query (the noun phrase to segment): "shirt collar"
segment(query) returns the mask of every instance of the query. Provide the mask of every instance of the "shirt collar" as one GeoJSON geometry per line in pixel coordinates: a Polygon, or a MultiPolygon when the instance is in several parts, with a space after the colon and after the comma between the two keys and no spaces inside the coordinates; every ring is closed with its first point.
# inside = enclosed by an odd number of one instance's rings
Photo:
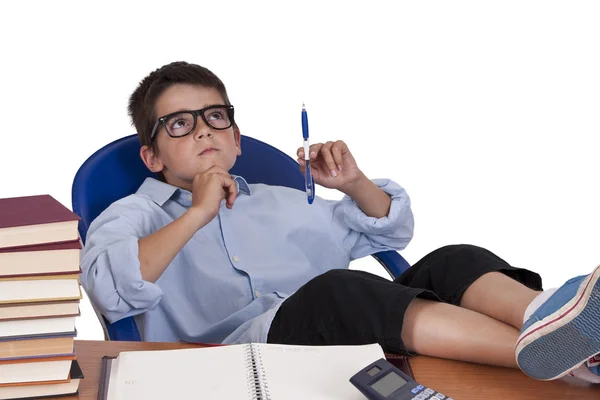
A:
{"type": "Polygon", "coordinates": [[[245,179],[243,177],[235,175],[232,175],[237,184],[237,187],[238,193],[241,192],[245,194],[250,196],[252,195],[252,191],[249,185],[245,179]]]}
{"type": "MultiPolygon", "coordinates": [[[[147,196],[158,205],[162,207],[166,201],[172,198],[182,205],[189,207],[191,204],[191,193],[187,190],[180,188],[158,180],[154,178],[146,178],[145,180],[136,192],[138,194],[143,194],[147,196]]],[[[233,179],[235,180],[238,194],[241,193],[251,196],[252,192],[250,186],[242,176],[232,175],[233,179]]]]}

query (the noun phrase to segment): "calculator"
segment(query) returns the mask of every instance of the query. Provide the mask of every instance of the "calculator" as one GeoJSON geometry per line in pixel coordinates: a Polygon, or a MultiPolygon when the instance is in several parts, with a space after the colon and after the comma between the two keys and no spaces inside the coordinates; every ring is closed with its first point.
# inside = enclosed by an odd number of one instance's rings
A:
{"type": "Polygon", "coordinates": [[[432,389],[419,384],[405,374],[386,360],[382,358],[369,365],[351,377],[350,382],[370,400],[454,400],[432,389]]]}

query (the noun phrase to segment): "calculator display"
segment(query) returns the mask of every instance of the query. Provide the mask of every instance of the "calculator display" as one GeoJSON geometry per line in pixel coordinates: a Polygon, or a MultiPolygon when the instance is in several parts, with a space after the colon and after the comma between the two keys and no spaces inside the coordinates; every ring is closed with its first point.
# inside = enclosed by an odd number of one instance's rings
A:
{"type": "Polygon", "coordinates": [[[383,396],[387,397],[388,396],[403,386],[408,382],[399,375],[393,371],[390,371],[387,375],[370,385],[373,389],[383,396]]]}

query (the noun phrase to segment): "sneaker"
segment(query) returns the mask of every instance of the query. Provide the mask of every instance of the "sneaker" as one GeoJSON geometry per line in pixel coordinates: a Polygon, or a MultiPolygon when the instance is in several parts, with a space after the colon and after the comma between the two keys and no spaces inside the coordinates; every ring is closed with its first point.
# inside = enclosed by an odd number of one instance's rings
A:
{"type": "Polygon", "coordinates": [[[583,364],[578,368],[577,368],[568,373],[577,379],[596,384],[600,384],[600,353],[583,364]]]}
{"type": "Polygon", "coordinates": [[[590,275],[577,277],[568,281],[562,286],[539,307],[533,313],[524,324],[516,346],[516,359],[521,370],[531,377],[542,380],[551,380],[560,378],[578,367],[600,352],[600,265],[590,275]]]}

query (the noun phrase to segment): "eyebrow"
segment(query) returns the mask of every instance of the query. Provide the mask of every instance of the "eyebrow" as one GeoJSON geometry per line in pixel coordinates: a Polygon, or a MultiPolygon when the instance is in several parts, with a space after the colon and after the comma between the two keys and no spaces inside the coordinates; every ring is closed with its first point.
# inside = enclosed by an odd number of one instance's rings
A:
{"type": "Polygon", "coordinates": [[[199,109],[183,109],[167,113],[165,116],[167,115],[171,115],[176,113],[185,112],[195,111],[215,106],[223,106],[227,107],[227,105],[223,103],[210,103],[205,105],[199,109]]]}

